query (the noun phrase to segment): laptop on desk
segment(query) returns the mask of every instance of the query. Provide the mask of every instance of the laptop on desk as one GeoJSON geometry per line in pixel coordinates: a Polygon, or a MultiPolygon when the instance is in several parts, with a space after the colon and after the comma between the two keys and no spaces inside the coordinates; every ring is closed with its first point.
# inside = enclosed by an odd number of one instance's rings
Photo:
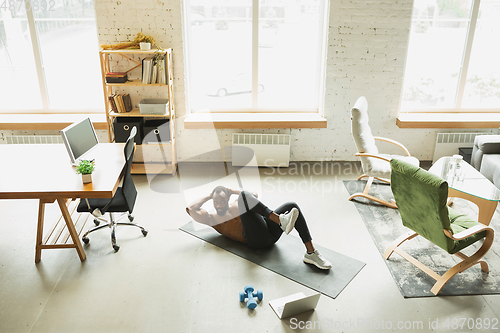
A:
{"type": "Polygon", "coordinates": [[[278,317],[282,319],[295,315],[308,311],[314,310],[316,307],[320,297],[320,293],[316,293],[312,295],[308,296],[301,292],[299,293],[293,294],[285,297],[270,301],[269,300],[269,304],[275,312],[278,317]]]}
{"type": "Polygon", "coordinates": [[[86,118],[71,125],[60,131],[63,140],[70,157],[70,161],[72,165],[78,165],[81,160],[90,160],[94,159],[92,156],[92,151],[99,145],[98,139],[90,118],[86,118]]]}

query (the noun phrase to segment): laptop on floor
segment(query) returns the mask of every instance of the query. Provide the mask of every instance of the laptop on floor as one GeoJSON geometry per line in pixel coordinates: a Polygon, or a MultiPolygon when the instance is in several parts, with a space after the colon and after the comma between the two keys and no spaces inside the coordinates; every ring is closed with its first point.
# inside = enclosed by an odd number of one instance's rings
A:
{"type": "Polygon", "coordinates": [[[279,318],[282,319],[295,315],[308,311],[314,310],[316,307],[320,297],[320,293],[316,293],[312,295],[308,296],[301,292],[299,293],[293,294],[285,297],[270,301],[269,300],[269,304],[279,318]]]}

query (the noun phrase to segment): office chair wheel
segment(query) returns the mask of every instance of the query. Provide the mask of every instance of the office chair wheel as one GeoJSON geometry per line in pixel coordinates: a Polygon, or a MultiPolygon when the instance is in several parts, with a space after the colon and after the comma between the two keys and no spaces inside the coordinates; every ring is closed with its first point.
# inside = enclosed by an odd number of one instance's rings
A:
{"type": "Polygon", "coordinates": [[[94,220],[94,222],[95,226],[99,226],[100,222],[96,217],[94,220]]]}
{"type": "Polygon", "coordinates": [[[132,222],[134,219],[134,215],[133,217],[130,213],[128,216],[129,221],[132,222]]]}
{"type": "Polygon", "coordinates": [[[144,229],[145,230],[141,230],[144,237],[146,237],[148,233],[148,231],[144,229]]]}
{"type": "Polygon", "coordinates": [[[89,238],[87,237],[83,237],[82,240],[85,244],[88,244],[89,242],[89,238]]]}
{"type": "Polygon", "coordinates": [[[118,245],[113,245],[113,250],[114,248],[115,252],[118,252],[120,248],[120,246],[118,245]]]}

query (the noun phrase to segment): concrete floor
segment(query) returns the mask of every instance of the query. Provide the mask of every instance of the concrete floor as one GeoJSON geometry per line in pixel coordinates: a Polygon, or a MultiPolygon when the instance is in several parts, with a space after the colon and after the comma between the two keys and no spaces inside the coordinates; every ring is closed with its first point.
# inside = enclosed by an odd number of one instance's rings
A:
{"type": "MultiPolygon", "coordinates": [[[[134,212],[137,222],[150,230],[145,239],[137,228],[119,227],[117,235],[121,250],[116,254],[111,247],[108,229],[91,234],[89,246],[85,246],[87,260],[81,264],[75,250],[43,250],[40,264],[34,264],[34,251],[37,210],[37,201],[0,200],[2,230],[0,237],[0,332],[303,332],[372,332],[431,331],[437,320],[438,328],[432,331],[467,331],[467,324],[461,329],[453,329],[454,318],[489,318],[500,331],[500,296],[435,297],[404,300],[353,203],[349,202],[342,180],[355,178],[359,173],[359,163],[339,162],[329,164],[303,163],[284,169],[239,169],[239,180],[245,188],[259,192],[262,200],[272,208],[286,201],[295,201],[301,206],[313,236],[313,242],[364,262],[367,264],[335,300],[322,295],[315,311],[300,315],[292,320],[278,320],[267,301],[297,292],[312,293],[310,289],[185,233],[177,229],[190,220],[183,208],[191,197],[205,194],[206,189],[216,183],[237,187],[238,179],[234,173],[224,178],[224,164],[181,165],[178,177],[166,176],[133,176],[139,193],[134,212]],[[253,312],[238,302],[238,293],[248,283],[264,291],[264,299],[253,312]]],[[[48,219],[57,214],[57,206],[48,207],[48,219]]]]}

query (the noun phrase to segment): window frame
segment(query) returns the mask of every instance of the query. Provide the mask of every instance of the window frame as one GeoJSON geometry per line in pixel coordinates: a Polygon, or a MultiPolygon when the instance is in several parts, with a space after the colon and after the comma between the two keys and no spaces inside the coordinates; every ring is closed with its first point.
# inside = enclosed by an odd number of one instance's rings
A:
{"type": "Polygon", "coordinates": [[[294,113],[317,114],[324,116],[326,89],[327,47],[328,43],[329,0],[320,0],[323,4],[323,12],[321,16],[321,32],[322,36],[321,41],[318,46],[319,57],[318,76],[319,80],[318,84],[317,101],[317,108],[306,109],[302,108],[256,108],[258,97],[258,60],[259,54],[258,45],[259,23],[259,0],[252,0],[252,55],[251,59],[252,77],[252,90],[251,94],[252,108],[229,108],[225,109],[219,108],[209,108],[193,110],[190,104],[192,97],[189,81],[191,80],[191,62],[189,48],[189,44],[191,29],[189,24],[190,20],[190,0],[185,0],[183,3],[183,26],[185,42],[184,47],[185,78],[186,114],[209,113],[223,114],[238,113],[261,113],[265,114],[276,113],[294,113]]]}

